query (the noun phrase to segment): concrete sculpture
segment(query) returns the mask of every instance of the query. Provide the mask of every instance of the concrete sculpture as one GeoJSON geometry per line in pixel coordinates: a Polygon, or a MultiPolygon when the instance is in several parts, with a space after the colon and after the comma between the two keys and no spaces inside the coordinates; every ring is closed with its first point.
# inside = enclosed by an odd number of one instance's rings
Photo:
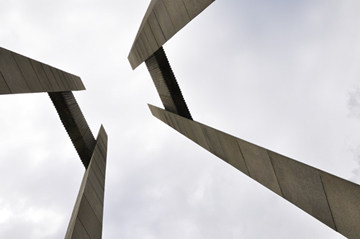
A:
{"type": "Polygon", "coordinates": [[[34,93],[43,92],[48,92],[51,99],[67,132],[75,147],[86,169],[82,183],[65,238],[86,238],[97,239],[101,238],[102,231],[103,205],[107,147],[107,135],[102,125],[96,140],[95,139],[77,103],[72,91],[81,90],[86,90],[80,78],[76,76],[5,49],[0,47],[0,94],[34,93]]]}
{"type": "Polygon", "coordinates": [[[144,61],[148,69],[164,106],[165,110],[149,105],[150,110],[154,116],[193,141],[250,177],[336,231],[349,238],[359,238],[360,232],[360,205],[359,201],[360,193],[360,186],[348,181],[281,155],[192,120],[192,119],[162,47],[164,43],[172,37],[182,28],[214,1],[203,0],[152,0],[146,13],[132,47],[128,58],[133,70],[144,61]]]}

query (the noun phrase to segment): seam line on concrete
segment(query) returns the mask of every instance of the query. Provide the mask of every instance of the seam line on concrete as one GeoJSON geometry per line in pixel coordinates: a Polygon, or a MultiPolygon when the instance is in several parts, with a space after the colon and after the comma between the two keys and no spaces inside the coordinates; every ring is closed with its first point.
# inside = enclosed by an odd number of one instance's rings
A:
{"type": "MultiPolygon", "coordinates": [[[[193,19],[191,18],[187,8],[186,5],[183,0],[181,0],[183,4],[187,14],[190,20],[189,22],[193,19]]],[[[187,22],[187,24],[188,24],[188,23],[187,22]]]]}
{"type": "MultiPolygon", "coordinates": [[[[156,21],[158,24],[161,32],[164,38],[165,39],[166,39],[165,35],[163,31],[163,29],[162,29],[157,16],[156,17],[156,13],[154,10],[153,13],[156,19],[156,21]]],[[[161,43],[158,43],[160,49],[160,47],[161,43]]],[[[150,27],[150,24],[149,25],[150,27]]],[[[151,27],[150,28],[151,30],[151,27]]],[[[156,41],[156,38],[155,39],[156,41]]]]}
{"type": "Polygon", "coordinates": [[[52,90],[51,92],[55,91],[55,89],[50,80],[47,74],[46,73],[45,68],[44,70],[43,64],[40,64],[40,66],[44,73],[50,86],[51,86],[52,90]]]}
{"type": "Polygon", "coordinates": [[[248,176],[252,178],[250,174],[250,172],[246,163],[246,161],[240,146],[238,140],[236,140],[237,146],[238,147],[243,160],[245,166],[248,174],[248,176]]]}
{"type": "MultiPolygon", "coordinates": [[[[99,219],[97,214],[96,216],[95,210],[93,206],[89,201],[87,198],[87,195],[86,197],[85,192],[83,195],[89,203],[90,206],[96,217],[99,219]]],[[[103,208],[104,205],[104,202],[101,202],[101,200],[97,197],[100,201],[100,202],[103,208]]],[[[94,192],[96,192],[94,188],[93,188],[94,192]]],[[[92,188],[93,186],[92,185],[90,182],[91,186],[92,188]]],[[[103,215],[103,212],[102,213],[103,215]]],[[[102,223],[101,224],[102,226],[102,223]]]]}
{"type": "Polygon", "coordinates": [[[92,162],[95,163],[100,170],[101,175],[105,176],[101,170],[101,168],[98,162],[96,161],[92,162]]]}
{"type": "Polygon", "coordinates": [[[16,58],[15,58],[13,53],[11,51],[11,55],[14,61],[18,67],[19,70],[21,75],[22,75],[25,82],[25,83],[29,89],[30,92],[33,93],[31,90],[31,89],[26,80],[26,78],[23,73],[17,61],[16,62],[16,58]]]}
{"type": "MultiPolygon", "coordinates": [[[[174,28],[175,30],[175,26],[171,17],[169,13],[169,11],[166,6],[166,5],[163,0],[160,0],[163,4],[165,8],[166,12],[166,13],[169,17],[170,21],[174,28]]],[[[168,38],[167,40],[169,40],[168,38]]]]}
{"type": "Polygon", "coordinates": [[[249,177],[253,179],[253,176],[252,176],[248,167],[244,156],[240,145],[237,139],[237,144],[240,152],[243,158],[244,163],[246,167],[249,177]]]}
{"type": "MultiPolygon", "coordinates": [[[[50,66],[48,66],[50,70],[47,72],[44,67],[43,64],[42,66],[44,70],[45,74],[49,80],[50,83],[54,89],[55,89],[53,84],[51,80],[51,76],[47,74],[51,74],[53,77],[54,80],[55,78],[55,77],[51,70],[50,66]]],[[[60,87],[56,80],[54,81],[56,85],[58,88],[59,90],[60,88],[60,87]]]]}
{"type": "Polygon", "coordinates": [[[0,72],[0,73],[7,87],[10,92],[11,94],[12,92],[8,84],[3,75],[1,71],[0,72]]]}
{"type": "MultiPolygon", "coordinates": [[[[99,224],[102,225],[102,224],[98,219],[96,215],[94,210],[92,211],[95,215],[96,220],[98,220],[99,224]]],[[[85,197],[83,198],[87,201],[91,208],[92,208],[91,205],[91,204],[88,200],[84,194],[85,197]]],[[[88,235],[88,232],[86,231],[86,227],[82,224],[84,227],[84,228],[88,235]]],[[[78,215],[77,218],[79,218],[80,223],[81,221],[79,217],[78,215]]],[[[91,236],[88,237],[93,238],[91,236]]]]}
{"type": "MultiPolygon", "coordinates": [[[[104,185],[102,185],[101,180],[100,178],[99,180],[99,177],[95,170],[95,169],[92,168],[95,175],[95,176],[99,182],[103,189],[104,189],[104,185]]],[[[100,173],[102,174],[101,171],[100,173]]],[[[98,165],[97,164],[97,166],[98,166],[98,165]]]]}
{"type": "MultiPolygon", "coordinates": [[[[84,229],[84,230],[88,236],[90,239],[91,237],[87,230],[86,229],[86,228],[82,222],[81,221],[79,217],[77,215],[77,218],[79,222],[82,226],[84,229]]],[[[71,239],[72,238],[74,230],[73,231],[71,235],[71,239]]],[[[75,227],[74,228],[75,230],[75,227]]]]}
{"type": "MultiPolygon", "coordinates": [[[[329,202],[326,190],[324,186],[322,177],[320,172],[321,171],[317,169],[317,170],[319,174],[320,179],[322,187],[324,191],[326,199],[330,212],[334,225],[336,231],[338,232],[337,225],[336,225],[332,210],[329,202]]],[[[341,234],[343,235],[342,232],[341,234]]]]}
{"type": "MultiPolygon", "coordinates": [[[[96,176],[96,174],[95,176],[98,181],[101,187],[104,192],[102,193],[105,193],[104,188],[101,184],[97,177],[96,176]]],[[[100,200],[101,201],[102,201],[101,198],[98,194],[98,192],[96,192],[96,189],[95,192],[96,194],[100,200]]],[[[95,189],[94,185],[92,184],[90,178],[89,181],[93,187],[95,189]]],[[[95,174],[95,173],[94,171],[93,174],[95,174]]]]}
{"type": "Polygon", "coordinates": [[[271,165],[276,178],[276,180],[278,184],[280,190],[281,196],[282,197],[285,199],[281,186],[278,179],[277,174],[275,170],[274,163],[273,165],[273,160],[271,156],[272,155],[270,155],[268,150],[266,150],[268,156],[270,160],[271,165]]]}
{"type": "Polygon", "coordinates": [[[40,79],[40,76],[37,74],[35,69],[32,63],[31,64],[31,59],[29,59],[30,63],[30,65],[40,84],[44,90],[45,92],[46,87],[45,87],[40,79]]]}
{"type": "MultiPolygon", "coordinates": [[[[149,38],[146,33],[147,32],[143,31],[144,33],[144,35],[149,46],[150,46],[150,50],[153,50],[151,49],[151,45],[149,39],[149,38]]],[[[149,25],[149,27],[150,27],[150,26],[149,25]]],[[[155,37],[154,36],[154,38],[155,38],[155,37]]],[[[156,39],[155,40],[156,42],[156,39]]],[[[150,56],[151,56],[151,55],[150,54],[150,56]]]]}
{"type": "MultiPolygon", "coordinates": [[[[157,47],[161,46],[160,45],[160,44],[157,40],[154,33],[153,29],[152,29],[150,24],[148,23],[149,28],[151,32],[154,37],[156,44],[157,42],[157,47]]],[[[154,15],[158,24],[161,31],[162,31],[160,26],[155,15],[155,12],[154,15]]],[[[164,38],[165,40],[165,37],[164,38]]]]}

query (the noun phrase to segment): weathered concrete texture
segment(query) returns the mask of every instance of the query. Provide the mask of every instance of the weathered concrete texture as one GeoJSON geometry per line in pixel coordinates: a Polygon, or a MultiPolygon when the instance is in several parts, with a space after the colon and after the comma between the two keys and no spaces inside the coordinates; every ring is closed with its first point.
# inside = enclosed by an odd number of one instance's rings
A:
{"type": "Polygon", "coordinates": [[[270,157],[282,191],[283,197],[322,222],[333,229],[335,229],[335,225],[331,213],[318,169],[309,166],[273,152],[268,151],[270,157]]]}
{"type": "Polygon", "coordinates": [[[136,37],[128,57],[128,59],[133,69],[134,69],[151,56],[158,48],[162,46],[173,36],[214,1],[215,0],[152,0],[143,19],[136,37]]]}
{"type": "Polygon", "coordinates": [[[72,92],[70,90],[66,92],[50,92],[49,95],[69,136],[73,143],[85,167],[87,168],[94,150],[95,144],[95,139],[88,125],[72,92]]]}
{"type": "Polygon", "coordinates": [[[204,6],[208,6],[209,5],[216,0],[183,0],[185,6],[190,18],[192,19],[196,17],[199,14],[205,9],[204,6]]]}
{"type": "Polygon", "coordinates": [[[258,146],[242,140],[238,138],[238,143],[247,167],[250,177],[279,195],[282,196],[282,194],[271,162],[268,154],[267,150],[258,146]]]}
{"type": "Polygon", "coordinates": [[[163,0],[164,3],[167,11],[173,24],[175,31],[176,32],[177,32],[187,24],[191,20],[184,3],[182,0],[175,1],[171,0],[163,0]]]}
{"type": "Polygon", "coordinates": [[[31,59],[13,52],[0,47],[0,94],[30,93],[41,92],[56,92],[65,91],[86,90],[80,78],[50,66],[31,59]]]}
{"type": "Polygon", "coordinates": [[[219,140],[226,157],[226,162],[233,166],[247,175],[249,175],[248,170],[238,143],[238,140],[234,137],[225,133],[220,131],[216,131],[219,140]]]}
{"type": "Polygon", "coordinates": [[[2,48],[0,48],[0,71],[4,78],[9,88],[11,93],[30,93],[31,91],[20,69],[17,64],[13,55],[11,51],[6,50],[2,48]]]}
{"type": "Polygon", "coordinates": [[[0,73],[0,94],[11,94],[10,90],[1,72],[0,73]]]}
{"type": "Polygon", "coordinates": [[[222,132],[210,127],[174,114],[170,112],[151,105],[148,105],[153,115],[206,149],[279,195],[336,231],[349,238],[359,238],[360,232],[360,186],[289,158],[222,132]],[[175,122],[181,122],[181,126],[173,124],[175,122]]]}
{"type": "Polygon", "coordinates": [[[203,130],[203,127],[198,122],[192,121],[188,121],[190,124],[196,137],[197,142],[196,140],[195,142],[205,149],[211,152],[210,149],[210,147],[206,138],[205,137],[203,130]]]}
{"type": "Polygon", "coordinates": [[[96,140],[96,144],[89,166],[84,175],[77,199],[74,208],[66,234],[64,239],[77,239],[81,238],[100,239],[102,236],[103,210],[103,205],[105,181],[105,171],[102,172],[97,165],[106,165],[107,139],[107,135],[102,125],[101,127],[96,140]],[[102,154],[105,153],[105,156],[102,154]]]}
{"type": "Polygon", "coordinates": [[[159,95],[166,110],[187,118],[192,119],[191,115],[189,111],[180,89],[167,58],[165,53],[162,47],[154,53],[147,61],[146,59],[146,64],[154,83],[159,95]]]}
{"type": "Polygon", "coordinates": [[[227,161],[224,151],[219,140],[217,136],[216,130],[205,125],[201,125],[204,136],[210,149],[209,151],[212,153],[225,161],[227,161]]]}
{"type": "Polygon", "coordinates": [[[333,215],[337,231],[347,237],[347,238],[356,239],[360,238],[360,189],[359,185],[353,183],[325,172],[320,171],[320,173],[329,204],[333,215]]]}
{"type": "MultiPolygon", "coordinates": [[[[84,227],[78,218],[76,218],[76,221],[74,226],[74,230],[72,236],[72,238],[77,239],[77,238],[86,239],[91,239],[86,231],[84,227]]],[[[65,238],[69,238],[71,237],[67,237],[65,238]]]]}

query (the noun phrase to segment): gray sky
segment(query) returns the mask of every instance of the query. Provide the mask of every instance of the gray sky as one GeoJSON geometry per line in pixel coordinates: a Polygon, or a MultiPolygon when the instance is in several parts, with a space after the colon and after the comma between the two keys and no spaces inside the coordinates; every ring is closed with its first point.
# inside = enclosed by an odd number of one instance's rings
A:
{"type": "MultiPolygon", "coordinates": [[[[144,0],[120,1],[111,0],[93,1],[65,0],[59,1],[1,0],[0,11],[0,46],[80,76],[88,90],[74,93],[94,134],[104,125],[109,137],[105,198],[103,238],[165,238],[209,239],[236,238],[339,238],[343,237],[198,146],[153,117],[147,107],[147,103],[163,107],[144,64],[132,72],[127,56],[149,2],[144,0]]],[[[360,70],[359,2],[355,0],[338,1],[222,0],[214,3],[168,42],[164,47],[193,117],[197,121],[354,182],[360,183],[360,70]]],[[[0,238],[26,239],[59,238],[64,237],[83,174],[84,168],[47,94],[1,95],[0,180],[0,238]]]]}

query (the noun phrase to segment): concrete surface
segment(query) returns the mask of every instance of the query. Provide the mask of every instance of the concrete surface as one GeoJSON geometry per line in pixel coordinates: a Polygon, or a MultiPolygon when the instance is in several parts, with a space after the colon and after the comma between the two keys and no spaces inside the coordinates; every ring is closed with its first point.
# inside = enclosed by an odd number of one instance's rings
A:
{"type": "Polygon", "coordinates": [[[183,127],[175,127],[171,121],[170,126],[189,138],[207,150],[225,161],[269,189],[298,207],[336,231],[349,238],[359,238],[360,232],[360,186],[348,181],[284,156],[243,140],[230,135],[205,125],[151,105],[149,107],[153,115],[167,124],[170,123],[164,118],[171,118],[178,122],[182,122],[183,127]]]}

